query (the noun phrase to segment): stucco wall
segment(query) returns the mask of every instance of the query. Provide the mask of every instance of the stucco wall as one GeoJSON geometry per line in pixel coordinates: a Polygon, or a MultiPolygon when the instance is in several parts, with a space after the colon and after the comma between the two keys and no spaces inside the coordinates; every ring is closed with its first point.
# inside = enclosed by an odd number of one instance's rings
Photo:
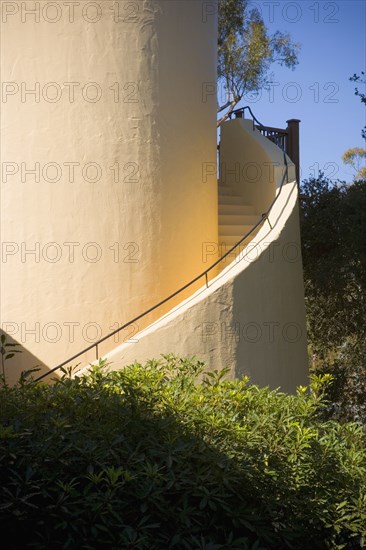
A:
{"type": "MultiPolygon", "coordinates": [[[[283,172],[283,152],[267,138],[264,142],[259,131],[254,127],[251,119],[238,118],[227,122],[221,126],[220,160],[220,184],[233,187],[235,194],[243,196],[246,204],[253,205],[259,213],[265,212],[273,198],[277,186],[281,180],[280,176],[283,172]]],[[[291,162],[289,179],[295,179],[294,169],[291,162]]]]}
{"type": "Polygon", "coordinates": [[[202,178],[203,165],[214,165],[216,158],[216,98],[213,86],[216,80],[216,25],[215,2],[162,0],[130,2],[86,2],[82,0],[72,8],[62,1],[54,2],[45,12],[41,1],[38,13],[29,13],[36,6],[34,2],[2,2],[2,131],[1,231],[2,249],[1,276],[1,328],[24,346],[24,354],[17,356],[17,368],[10,364],[14,377],[20,369],[40,364],[52,367],[162,299],[203,269],[201,242],[217,240],[217,196],[216,177],[202,178]]]}
{"type": "MultiPolygon", "coordinates": [[[[269,217],[270,224],[266,221],[251,243],[243,249],[227,268],[212,281],[208,288],[203,287],[191,297],[160,320],[135,337],[133,342],[122,345],[107,356],[113,370],[136,361],[143,361],[169,353],[187,356],[195,355],[206,362],[210,369],[229,368],[232,377],[250,376],[252,382],[273,388],[280,387],[283,391],[294,392],[297,386],[308,383],[308,373],[306,328],[299,227],[297,183],[294,179],[294,167],[289,159],[289,181],[285,182],[269,217]]],[[[275,181],[270,183],[272,191],[268,196],[264,211],[279,191],[284,171],[283,163],[277,167],[277,162],[283,157],[278,148],[255,130],[254,135],[250,121],[237,120],[229,123],[222,135],[222,140],[238,139],[243,147],[238,147],[236,160],[242,163],[246,156],[246,139],[251,150],[251,161],[259,163],[265,158],[276,164],[275,181]]],[[[226,142],[223,150],[230,150],[226,142]]]]}

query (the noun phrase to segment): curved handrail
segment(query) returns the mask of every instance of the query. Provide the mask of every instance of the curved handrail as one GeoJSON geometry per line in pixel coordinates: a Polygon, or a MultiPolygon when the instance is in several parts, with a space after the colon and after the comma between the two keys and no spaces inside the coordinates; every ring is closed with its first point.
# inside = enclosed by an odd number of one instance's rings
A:
{"type": "MultiPolygon", "coordinates": [[[[96,359],[99,360],[98,346],[102,343],[120,332],[168,302],[201,279],[205,278],[207,288],[208,286],[208,274],[226,258],[252,234],[264,221],[268,219],[269,214],[281,193],[285,180],[288,179],[288,164],[286,154],[283,148],[278,145],[283,153],[285,170],[281,182],[279,190],[269,207],[262,215],[256,224],[234,245],[222,256],[217,260],[208,268],[193,279],[163,300],[148,309],[141,314],[124,324],[105,336],[79,352],[68,359],[35,379],[35,381],[40,381],[65,366],[94,348],[96,349],[96,359]]],[[[262,128],[267,128],[260,123],[251,110],[250,106],[246,106],[233,112],[232,114],[240,111],[244,112],[247,108],[253,120],[253,132],[255,129],[255,122],[262,128]]]]}

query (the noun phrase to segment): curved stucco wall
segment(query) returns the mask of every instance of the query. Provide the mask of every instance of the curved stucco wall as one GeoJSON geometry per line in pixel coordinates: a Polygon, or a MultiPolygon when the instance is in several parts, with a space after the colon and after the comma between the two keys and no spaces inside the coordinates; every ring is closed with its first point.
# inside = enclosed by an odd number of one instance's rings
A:
{"type": "Polygon", "coordinates": [[[214,165],[216,158],[216,98],[214,88],[216,77],[216,25],[215,2],[206,3],[195,0],[140,0],[136,2],[78,2],[73,7],[62,1],[49,3],[19,2],[4,2],[1,27],[2,43],[2,128],[1,237],[2,243],[1,284],[1,328],[24,347],[24,353],[16,359],[20,369],[42,364],[51,367],[140,313],[184,284],[202,269],[202,242],[217,240],[217,191],[215,178],[202,178],[202,165],[214,165]]]}
{"type": "MultiPolygon", "coordinates": [[[[289,182],[285,182],[269,217],[272,229],[267,221],[263,224],[251,243],[241,250],[233,262],[209,284],[209,288],[203,287],[191,297],[160,320],[135,336],[131,342],[120,346],[106,356],[113,369],[118,369],[137,360],[142,361],[170,353],[186,356],[195,356],[204,361],[210,369],[230,368],[232,378],[249,375],[252,383],[292,392],[300,385],[308,384],[307,340],[299,225],[297,184],[294,180],[294,166],[289,159],[289,182]]],[[[251,161],[259,163],[270,159],[276,167],[270,203],[279,190],[284,172],[284,164],[276,164],[283,157],[280,150],[256,130],[254,135],[250,121],[239,120],[230,122],[221,138],[230,140],[233,136],[244,145],[247,140],[252,152],[251,161]],[[258,146],[252,147],[253,139],[258,146]]],[[[239,147],[237,161],[243,163],[247,157],[239,155],[245,149],[239,147]]]]}
{"type": "MultiPolygon", "coordinates": [[[[222,125],[221,132],[220,155],[220,185],[232,187],[235,193],[242,196],[247,204],[254,206],[257,211],[261,213],[267,210],[281,181],[284,163],[283,152],[273,142],[268,139],[263,140],[263,136],[253,125],[253,120],[238,118],[222,125]]],[[[289,180],[295,179],[295,167],[289,160],[289,180]]]]}

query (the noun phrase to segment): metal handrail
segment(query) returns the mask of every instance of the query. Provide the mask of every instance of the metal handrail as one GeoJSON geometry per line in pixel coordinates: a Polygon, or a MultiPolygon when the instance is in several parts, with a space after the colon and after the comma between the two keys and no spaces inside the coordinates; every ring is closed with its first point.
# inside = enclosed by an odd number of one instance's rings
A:
{"type": "MultiPolygon", "coordinates": [[[[109,339],[163,305],[178,295],[204,277],[208,289],[208,274],[234,251],[239,246],[267,219],[272,230],[272,227],[268,219],[269,214],[281,193],[286,178],[288,181],[288,164],[286,154],[283,148],[279,146],[283,152],[285,169],[279,190],[269,207],[262,215],[256,224],[234,245],[221,257],[217,260],[207,269],[201,273],[189,282],[167,297],[128,322],[122,325],[113,331],[60,364],[35,379],[35,381],[40,381],[65,366],[94,348],[96,349],[96,359],[99,360],[98,348],[100,344],[109,339]]],[[[233,112],[233,114],[239,111],[243,113],[247,108],[253,120],[253,132],[256,128],[255,121],[260,128],[265,128],[254,115],[250,106],[246,106],[233,112]]]]}
{"type": "Polygon", "coordinates": [[[266,126],[262,125],[254,116],[249,106],[239,108],[231,112],[229,117],[231,121],[233,114],[238,118],[243,118],[244,113],[247,108],[250,112],[252,117],[257,123],[256,128],[261,132],[264,137],[268,137],[269,139],[278,137],[279,139],[274,141],[277,145],[280,138],[288,138],[289,134],[288,129],[266,126]]]}

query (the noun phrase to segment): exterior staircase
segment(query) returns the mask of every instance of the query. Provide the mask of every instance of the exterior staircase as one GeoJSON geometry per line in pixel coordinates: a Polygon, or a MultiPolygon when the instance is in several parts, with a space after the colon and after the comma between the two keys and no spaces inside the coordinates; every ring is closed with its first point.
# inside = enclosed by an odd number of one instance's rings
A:
{"type": "MultiPolygon", "coordinates": [[[[219,247],[221,256],[229,250],[248,233],[261,218],[261,214],[255,210],[254,206],[245,202],[243,197],[234,193],[233,187],[228,185],[221,185],[218,183],[218,208],[219,230],[219,247]]],[[[237,253],[252,240],[255,235],[255,231],[241,244],[237,251],[232,252],[237,253]]]]}
{"type": "MultiPolygon", "coordinates": [[[[170,301],[193,285],[201,285],[199,293],[193,295],[194,300],[185,300],[177,307],[172,309],[171,321],[164,315],[141,332],[139,353],[141,358],[147,350],[150,355],[154,348],[159,355],[166,344],[173,345],[178,350],[183,349],[185,353],[201,348],[206,343],[197,327],[207,324],[214,329],[221,326],[223,312],[228,316],[227,304],[235,298],[241,302],[242,296],[251,297],[250,291],[246,291],[245,281],[251,281],[251,273],[261,273],[249,253],[253,248],[248,247],[248,263],[242,262],[240,269],[232,275],[229,270],[224,273],[226,267],[233,263],[234,259],[241,260],[243,251],[249,244],[257,245],[256,237],[277,200],[276,215],[283,227],[290,215],[294,217],[295,231],[293,238],[298,242],[297,220],[295,207],[297,198],[296,178],[292,177],[290,181],[285,151],[292,151],[290,144],[294,142],[292,155],[298,160],[298,121],[294,119],[286,130],[266,127],[258,123],[257,128],[264,138],[272,139],[277,133],[281,138],[280,149],[266,148],[266,139],[262,144],[258,142],[258,150],[265,149],[271,161],[281,166],[282,156],[285,170],[282,176],[280,172],[275,173],[278,192],[273,201],[266,209],[264,213],[260,211],[261,206],[255,206],[249,202],[236,186],[218,181],[218,237],[219,259],[188,283],[147,310],[119,327],[99,340],[40,376],[35,381],[41,380],[92,351],[96,353],[96,361],[100,358],[100,345],[129,327],[133,326],[147,315],[170,301]],[[180,323],[192,327],[186,340],[180,337],[180,323]],[[211,312],[216,322],[202,323],[202,319],[206,319],[206,310],[211,312]],[[214,277],[223,271],[223,275],[215,280],[215,285],[209,286],[209,275],[214,277]],[[188,309],[192,313],[194,321],[183,316],[188,309]],[[232,285],[238,281],[239,290],[232,285]],[[197,343],[194,337],[199,333],[197,343]],[[292,184],[286,187],[283,183],[292,184]],[[284,190],[280,198],[282,186],[284,190]],[[220,294],[222,289],[224,299],[220,294]],[[208,295],[203,297],[203,291],[208,295]]],[[[293,300],[286,311],[280,311],[275,300],[268,302],[271,306],[274,315],[280,316],[284,323],[289,319],[298,319],[305,335],[306,332],[302,290],[302,272],[298,264],[287,265],[283,262],[274,262],[276,278],[271,279],[272,285],[286,280],[289,287],[293,286],[297,302],[293,300]]],[[[127,341],[128,346],[120,345],[107,354],[117,366],[136,361],[135,350],[127,341]]],[[[219,343],[220,339],[212,332],[215,337],[215,345],[209,342],[202,353],[214,364],[221,364],[222,356],[219,343]]],[[[307,366],[306,344],[300,338],[299,347],[289,345],[289,349],[303,354],[303,364],[307,366]]],[[[242,131],[239,137],[243,142],[243,148],[238,149],[238,159],[244,147],[246,136],[252,133],[252,124],[248,128],[240,121],[242,131]]],[[[284,352],[280,346],[278,356],[281,361],[274,384],[283,378],[282,360],[284,352]]],[[[289,382],[287,373],[282,385],[293,390],[295,386],[293,378],[289,382]]],[[[257,315],[256,300],[253,304],[247,304],[246,317],[253,311],[257,315]]],[[[248,356],[248,350],[245,338],[240,340],[243,350],[239,352],[248,356]]],[[[267,380],[267,372],[263,373],[260,368],[263,362],[259,362],[260,375],[256,378],[261,381],[267,380]]],[[[280,238],[286,244],[289,237],[284,231],[280,238]]],[[[253,296],[260,296],[260,289],[256,288],[253,296]]],[[[267,351],[272,358],[273,350],[271,346],[267,351]]],[[[228,142],[232,137],[228,128],[228,142]]],[[[256,356],[253,356],[253,364],[257,364],[256,356]]],[[[297,172],[300,168],[295,164],[297,172]]],[[[253,120],[257,121],[251,112],[253,120]]],[[[234,317],[231,321],[237,323],[234,317]]],[[[238,353],[238,347],[233,352],[238,353]]]]}

